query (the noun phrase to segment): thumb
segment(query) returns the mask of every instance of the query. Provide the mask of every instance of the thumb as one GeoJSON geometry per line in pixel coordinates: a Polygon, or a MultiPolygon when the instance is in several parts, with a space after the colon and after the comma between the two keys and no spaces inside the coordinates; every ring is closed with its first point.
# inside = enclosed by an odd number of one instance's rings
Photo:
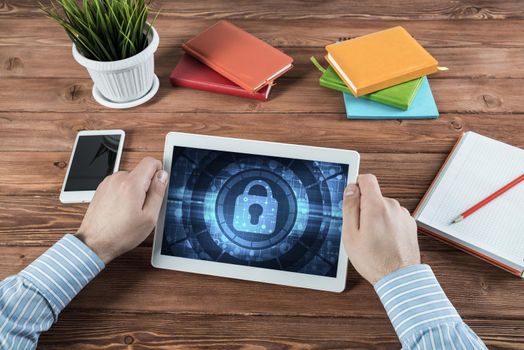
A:
{"type": "Polygon", "coordinates": [[[143,211],[157,218],[161,208],[168,181],[168,175],[166,171],[162,170],[158,170],[153,177],[148,191],[146,197],[143,208],[143,211]]]}
{"type": "Polygon", "coordinates": [[[358,184],[349,184],[346,188],[344,192],[343,220],[345,225],[349,228],[350,233],[358,231],[360,226],[360,190],[358,184]]]}

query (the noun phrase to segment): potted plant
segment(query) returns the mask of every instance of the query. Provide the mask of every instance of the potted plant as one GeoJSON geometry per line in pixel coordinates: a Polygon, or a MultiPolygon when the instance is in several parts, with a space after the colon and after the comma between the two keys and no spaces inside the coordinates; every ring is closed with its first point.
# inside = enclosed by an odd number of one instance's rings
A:
{"type": "Polygon", "coordinates": [[[94,83],[93,90],[93,95],[98,102],[104,105],[115,108],[124,108],[133,106],[143,103],[153,97],[158,90],[159,82],[154,72],[154,54],[159,44],[159,36],[153,26],[157,14],[151,23],[146,22],[149,12],[149,4],[144,0],[55,0],[49,6],[39,5],[45,13],[63,27],[73,43],[72,52],[76,61],[87,69],[94,83]]]}

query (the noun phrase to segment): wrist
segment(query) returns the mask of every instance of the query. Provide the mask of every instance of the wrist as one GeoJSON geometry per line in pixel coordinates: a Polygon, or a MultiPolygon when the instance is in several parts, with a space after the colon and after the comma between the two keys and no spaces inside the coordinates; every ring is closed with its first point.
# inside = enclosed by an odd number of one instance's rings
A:
{"type": "Polygon", "coordinates": [[[85,232],[78,230],[74,236],[84,243],[87,247],[93,251],[106,265],[115,258],[114,254],[111,251],[106,244],[97,240],[92,238],[92,235],[85,234],[85,232]]]}
{"type": "Polygon", "coordinates": [[[425,264],[421,264],[420,262],[414,262],[412,263],[398,266],[397,268],[392,269],[387,272],[383,274],[378,278],[372,284],[375,290],[383,284],[391,279],[392,279],[410,272],[410,271],[419,269],[421,266],[429,268],[429,266],[425,264]]]}
{"type": "Polygon", "coordinates": [[[420,265],[420,260],[412,260],[414,261],[404,262],[400,262],[397,264],[389,266],[375,276],[375,277],[370,283],[374,286],[380,281],[390,275],[396,273],[396,272],[415,265],[420,265]]]}
{"type": "Polygon", "coordinates": [[[444,319],[451,322],[460,321],[460,317],[440,286],[430,267],[424,264],[416,264],[401,268],[384,277],[373,286],[384,307],[401,342],[412,338],[413,334],[418,334],[430,324],[444,319]]]}

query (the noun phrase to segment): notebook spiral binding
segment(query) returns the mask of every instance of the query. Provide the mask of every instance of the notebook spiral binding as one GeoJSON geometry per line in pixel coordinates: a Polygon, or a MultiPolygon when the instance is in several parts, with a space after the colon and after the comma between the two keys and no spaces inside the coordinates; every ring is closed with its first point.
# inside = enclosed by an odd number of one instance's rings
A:
{"type": "Polygon", "coordinates": [[[340,42],[348,40],[353,39],[353,37],[349,37],[349,36],[347,37],[338,37],[336,41],[336,42],[340,42]]]}

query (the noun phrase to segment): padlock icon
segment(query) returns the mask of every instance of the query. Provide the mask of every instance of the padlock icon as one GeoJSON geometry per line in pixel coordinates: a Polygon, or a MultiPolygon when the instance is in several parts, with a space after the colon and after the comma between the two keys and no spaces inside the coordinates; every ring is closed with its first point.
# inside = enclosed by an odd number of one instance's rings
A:
{"type": "Polygon", "coordinates": [[[272,190],[269,184],[262,180],[252,180],[245,188],[243,193],[236,197],[233,221],[233,226],[237,231],[255,233],[267,235],[271,234],[275,231],[278,208],[278,202],[273,196],[272,190]],[[259,188],[263,188],[266,195],[255,195],[253,190],[259,188]]]}

